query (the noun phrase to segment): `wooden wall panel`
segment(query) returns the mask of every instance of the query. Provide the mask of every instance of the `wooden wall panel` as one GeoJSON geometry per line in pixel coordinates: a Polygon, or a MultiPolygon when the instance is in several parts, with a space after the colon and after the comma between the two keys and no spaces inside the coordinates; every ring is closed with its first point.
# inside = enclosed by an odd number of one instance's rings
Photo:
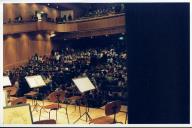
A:
{"type": "Polygon", "coordinates": [[[7,22],[9,18],[14,19],[16,14],[14,14],[13,9],[13,7],[14,9],[13,4],[4,4],[3,7],[3,21],[6,22],[7,22]]]}
{"type": "Polygon", "coordinates": [[[77,23],[73,23],[59,24],[52,23],[46,22],[38,22],[37,25],[37,29],[40,30],[46,30],[60,32],[72,32],[77,31],[77,23]]]}
{"type": "Polygon", "coordinates": [[[37,30],[42,30],[53,31],[57,31],[57,24],[53,23],[45,22],[38,22],[37,25],[37,30]]]}
{"type": "Polygon", "coordinates": [[[28,34],[20,34],[16,36],[12,35],[13,36],[8,36],[4,38],[4,47],[3,45],[4,60],[3,64],[4,66],[4,70],[10,69],[24,64],[36,53],[42,56],[44,55],[48,55],[51,52],[52,48],[52,44],[50,39],[49,36],[44,34],[39,33],[34,35],[33,36],[28,34]]]}
{"type": "Polygon", "coordinates": [[[83,21],[74,22],[62,24],[58,24],[46,22],[36,22],[17,24],[4,24],[4,29],[3,31],[4,35],[9,34],[25,32],[37,31],[41,31],[43,30],[48,31],[65,32],[88,31],[92,30],[107,29],[118,27],[125,27],[125,16],[123,15],[119,15],[121,16],[116,16],[105,18],[100,18],[95,20],[83,21]]]}
{"type": "Polygon", "coordinates": [[[44,45],[45,47],[44,43],[46,42],[42,41],[33,41],[32,45],[33,49],[33,55],[36,53],[41,56],[43,56],[45,54],[45,50],[44,47],[45,49],[44,45]]]}
{"type": "Polygon", "coordinates": [[[3,26],[4,30],[3,28],[3,32],[4,36],[6,34],[11,34],[25,32],[37,31],[37,24],[32,22],[33,23],[29,23],[17,24],[4,24],[3,26]]]}
{"type": "Polygon", "coordinates": [[[16,57],[17,51],[17,43],[16,45],[17,39],[14,38],[10,36],[8,36],[4,44],[4,49],[6,49],[5,52],[5,58],[6,62],[5,60],[5,65],[10,65],[18,61],[16,59],[17,55],[16,57]]]}
{"type": "Polygon", "coordinates": [[[17,51],[17,61],[22,61],[20,60],[24,61],[25,59],[25,61],[29,59],[30,56],[29,51],[30,47],[29,49],[29,40],[30,40],[28,36],[26,34],[22,34],[20,38],[17,39],[17,49],[16,47],[17,51]]]}
{"type": "Polygon", "coordinates": [[[109,28],[114,27],[125,26],[125,17],[123,14],[122,16],[110,17],[102,19],[93,20],[89,21],[86,21],[78,22],[78,31],[83,31],[98,29],[109,28]]]}
{"type": "Polygon", "coordinates": [[[58,24],[57,27],[57,32],[72,32],[77,31],[77,25],[78,27],[77,23],[70,23],[68,24],[58,24]]]}
{"type": "Polygon", "coordinates": [[[16,17],[20,15],[23,17],[23,20],[30,20],[32,15],[36,14],[35,13],[35,11],[42,11],[48,14],[49,17],[54,18],[55,18],[60,15],[59,11],[55,9],[51,8],[49,8],[46,6],[38,4],[32,3],[34,4],[25,3],[15,4],[9,3],[5,3],[7,4],[3,4],[4,13],[3,18],[4,22],[7,22],[10,17],[12,20],[16,17]]]}
{"type": "Polygon", "coordinates": [[[50,35],[46,35],[46,39],[45,48],[45,55],[50,55],[51,51],[53,47],[51,40],[49,36],[50,35]]]}

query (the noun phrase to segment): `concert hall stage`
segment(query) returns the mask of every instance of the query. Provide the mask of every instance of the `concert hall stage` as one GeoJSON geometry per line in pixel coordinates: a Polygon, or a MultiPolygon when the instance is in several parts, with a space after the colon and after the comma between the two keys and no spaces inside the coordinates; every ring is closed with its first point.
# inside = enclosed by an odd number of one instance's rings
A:
{"type": "MultiPolygon", "coordinates": [[[[79,111],[79,107],[77,105],[75,111],[75,105],[68,105],[68,113],[70,124],[73,124],[74,121],[78,119],[80,115],[79,111]]],[[[104,106],[100,108],[89,108],[89,115],[90,115],[92,119],[103,116],[105,116],[105,112],[104,108],[105,108],[104,106]]],[[[63,108],[62,108],[58,110],[57,117],[57,124],[68,124],[67,121],[67,117],[65,113],[65,109],[63,108]]],[[[125,123],[126,115],[127,107],[123,105],[121,105],[121,110],[116,116],[117,121],[120,122],[125,123]]],[[[37,111],[32,111],[33,121],[34,122],[39,120],[40,107],[38,107],[38,113],[37,111]]],[[[41,120],[44,120],[49,119],[49,113],[48,113],[43,110],[42,111],[41,116],[41,120]]],[[[90,122],[86,122],[86,117],[84,116],[75,124],[87,124],[90,122]]],[[[56,119],[56,112],[52,110],[50,118],[52,119],[56,119]]],[[[49,102],[48,100],[44,100],[44,105],[48,105],[53,103],[54,102],[49,102]]],[[[85,111],[85,107],[81,106],[80,109],[82,115],[85,111]]],[[[30,103],[28,104],[32,105],[32,101],[31,99],[27,99],[27,103],[30,103]]],[[[43,105],[43,102],[39,100],[37,101],[39,105],[43,105]]],[[[65,104],[59,104],[63,107],[65,107],[67,105],[65,104]]],[[[31,106],[31,111],[32,110],[33,110],[33,106],[31,106]]],[[[113,118],[113,115],[112,116],[113,118]]]]}

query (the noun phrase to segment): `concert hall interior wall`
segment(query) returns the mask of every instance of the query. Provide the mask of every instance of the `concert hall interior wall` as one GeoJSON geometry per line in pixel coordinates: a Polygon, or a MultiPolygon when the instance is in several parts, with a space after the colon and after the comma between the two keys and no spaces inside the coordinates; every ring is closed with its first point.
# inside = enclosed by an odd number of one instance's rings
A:
{"type": "Polygon", "coordinates": [[[47,13],[50,18],[54,18],[54,20],[57,16],[61,16],[60,15],[59,11],[53,8],[50,8],[46,6],[38,4],[32,3],[31,4],[27,3],[28,4],[24,3],[16,4],[8,3],[10,4],[4,4],[3,7],[3,20],[4,22],[8,22],[9,18],[11,18],[11,20],[15,20],[13,19],[17,17],[20,15],[21,15],[24,21],[32,19],[31,18],[33,14],[34,16],[35,12],[36,11],[42,11],[46,13],[47,13]]]}
{"type": "Polygon", "coordinates": [[[51,41],[50,36],[48,33],[42,32],[33,32],[29,33],[23,33],[8,35],[4,35],[3,42],[4,40],[3,47],[3,64],[4,70],[10,69],[26,63],[29,59],[32,56],[36,53],[42,56],[44,55],[48,55],[51,51],[52,49],[52,45],[51,41]]]}

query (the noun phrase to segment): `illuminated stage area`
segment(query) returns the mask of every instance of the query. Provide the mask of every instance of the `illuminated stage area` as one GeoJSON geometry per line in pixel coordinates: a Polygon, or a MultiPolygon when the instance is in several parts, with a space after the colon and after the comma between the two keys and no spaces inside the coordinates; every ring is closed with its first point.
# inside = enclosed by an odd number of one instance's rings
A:
{"type": "MultiPolygon", "coordinates": [[[[87,121],[86,120],[86,116],[85,116],[79,120],[75,123],[74,122],[80,117],[80,113],[82,115],[85,111],[85,106],[79,106],[81,107],[71,104],[69,105],[68,106],[68,111],[67,109],[69,120],[69,124],[88,124],[91,122],[87,121]]],[[[67,116],[66,113],[65,109],[62,108],[58,110],[57,115],[57,121],[56,118],[56,112],[54,111],[51,112],[51,116],[50,119],[56,120],[56,124],[68,124],[67,116]]],[[[33,122],[39,121],[39,117],[41,106],[44,106],[49,105],[54,103],[47,100],[41,101],[39,100],[37,101],[40,106],[39,105],[35,111],[32,111],[31,110],[32,117],[33,122]]],[[[89,108],[89,114],[92,119],[98,118],[99,117],[106,116],[105,113],[105,106],[100,107],[102,108],[89,108]]],[[[116,121],[119,122],[123,122],[121,123],[126,124],[128,123],[127,120],[128,117],[126,117],[127,107],[123,105],[122,104],[120,111],[116,116],[116,121]]],[[[49,115],[47,111],[46,110],[42,110],[41,116],[41,120],[49,120],[49,115]]],[[[31,99],[27,99],[27,104],[30,104],[32,110],[33,110],[34,106],[31,99]]],[[[59,104],[63,107],[66,107],[67,104],[59,104]]],[[[16,124],[20,124],[22,122],[13,122],[16,124]]],[[[20,110],[19,110],[21,114],[21,111],[24,111],[24,109],[20,110]]],[[[15,97],[11,97],[11,99],[15,99],[15,97]]],[[[113,115],[109,116],[109,117],[113,118],[113,115]]],[[[9,118],[13,118],[11,117],[6,117],[9,118]]]]}
{"type": "MultiPolygon", "coordinates": [[[[70,105],[68,106],[69,124],[74,124],[74,123],[80,115],[79,108],[77,105],[75,109],[75,105],[70,105]]],[[[97,118],[103,116],[105,116],[105,110],[104,112],[105,107],[104,106],[100,108],[89,108],[89,113],[92,119],[97,118]]],[[[62,109],[58,110],[57,124],[68,124],[67,117],[65,113],[65,109],[60,108],[62,109]]],[[[122,112],[119,112],[116,116],[117,121],[124,123],[125,123],[126,118],[126,114],[127,108],[126,106],[122,106],[121,109],[122,112]]],[[[33,111],[32,113],[34,122],[37,121],[39,121],[39,112],[33,111]]],[[[44,120],[49,119],[49,116],[47,112],[43,111],[42,110],[41,120],[44,120]]],[[[88,120],[86,123],[86,118],[85,116],[77,122],[75,123],[78,124],[88,124],[89,122],[88,120]]],[[[55,119],[55,115],[56,116],[54,111],[52,111],[51,114],[51,119],[55,119]]],[[[85,107],[81,106],[80,109],[82,115],[85,111],[85,107]]],[[[46,100],[44,105],[47,105],[52,103],[46,100]]],[[[27,103],[31,103],[31,101],[32,100],[28,99],[27,103]]],[[[42,105],[42,101],[38,101],[40,105],[42,105]]],[[[65,104],[60,104],[65,107],[67,105],[65,104]]],[[[38,111],[40,108],[41,107],[38,107],[38,111]]],[[[113,119],[113,115],[109,117],[112,117],[113,119]]],[[[32,107],[33,109],[33,106],[32,107]]]]}

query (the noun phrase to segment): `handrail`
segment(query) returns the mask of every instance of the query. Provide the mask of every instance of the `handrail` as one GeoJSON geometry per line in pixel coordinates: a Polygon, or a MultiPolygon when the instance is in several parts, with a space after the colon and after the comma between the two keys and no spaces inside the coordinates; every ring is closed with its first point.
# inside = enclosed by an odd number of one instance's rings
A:
{"type": "Polygon", "coordinates": [[[120,13],[122,14],[113,14],[105,16],[100,16],[91,18],[81,19],[72,21],[68,21],[65,23],[76,22],[83,22],[88,21],[97,20],[109,18],[121,16],[125,16],[125,13],[120,13]]]}
{"type": "MultiPolygon", "coordinates": [[[[125,13],[121,13],[119,14],[111,14],[103,16],[91,17],[92,18],[79,19],[70,21],[66,21],[62,24],[69,23],[84,22],[86,21],[97,20],[109,18],[121,16],[125,16],[125,13]]],[[[16,24],[30,23],[38,22],[39,21],[25,20],[21,21],[23,22],[20,22],[16,23],[18,22],[13,22],[9,23],[5,22],[2,24],[12,25],[16,25],[14,24],[18,25],[16,24]]],[[[52,23],[59,24],[55,22],[42,21],[45,22],[52,23]]],[[[63,23],[58,23],[61,24],[63,23]]]]}

